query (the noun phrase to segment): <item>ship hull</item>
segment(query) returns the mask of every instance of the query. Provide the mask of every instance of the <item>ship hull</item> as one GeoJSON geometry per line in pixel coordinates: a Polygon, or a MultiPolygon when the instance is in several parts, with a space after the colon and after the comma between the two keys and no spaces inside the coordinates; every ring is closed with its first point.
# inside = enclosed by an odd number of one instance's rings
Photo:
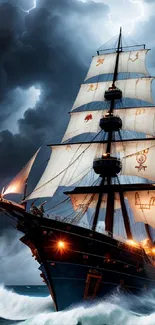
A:
{"type": "Polygon", "coordinates": [[[104,234],[97,233],[87,229],[54,220],[50,220],[46,218],[39,218],[27,213],[19,207],[13,206],[6,203],[0,202],[0,208],[3,212],[12,215],[17,221],[17,228],[25,234],[20,240],[31,249],[33,255],[40,265],[41,276],[48,287],[52,297],[56,310],[61,310],[84,303],[89,304],[102,299],[107,295],[114,291],[121,291],[135,294],[146,291],[147,289],[155,287],[155,268],[146,255],[143,249],[133,247],[104,234]],[[60,240],[64,247],[59,247],[60,240]]]}

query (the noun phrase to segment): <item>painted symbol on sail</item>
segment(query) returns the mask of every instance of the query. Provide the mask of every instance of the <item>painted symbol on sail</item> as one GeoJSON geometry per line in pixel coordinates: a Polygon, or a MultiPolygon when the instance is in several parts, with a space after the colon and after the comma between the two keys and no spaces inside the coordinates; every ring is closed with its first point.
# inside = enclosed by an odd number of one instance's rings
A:
{"type": "Polygon", "coordinates": [[[139,115],[140,115],[145,113],[145,109],[143,108],[139,108],[141,109],[137,109],[136,112],[136,116],[139,115]]]}
{"type": "Polygon", "coordinates": [[[135,194],[135,207],[136,205],[139,209],[144,210],[150,210],[151,208],[151,207],[155,206],[155,197],[152,197],[150,198],[148,203],[142,203],[140,197],[139,193],[137,191],[135,194]]]}
{"type": "Polygon", "coordinates": [[[133,62],[135,62],[139,57],[139,52],[137,52],[137,53],[133,55],[132,53],[132,58],[130,55],[129,60],[131,60],[133,62]]]}
{"type": "Polygon", "coordinates": [[[105,61],[104,57],[103,59],[99,58],[97,61],[96,67],[97,65],[97,67],[104,63],[104,59],[105,61]]]}
{"type": "Polygon", "coordinates": [[[96,91],[98,88],[98,84],[90,84],[89,87],[88,92],[91,91],[96,91]]]}
{"type": "Polygon", "coordinates": [[[72,149],[71,145],[67,145],[66,148],[67,152],[68,151],[72,149]]]}
{"type": "Polygon", "coordinates": [[[93,119],[93,118],[92,114],[88,114],[85,118],[84,120],[86,123],[93,119]]]}
{"type": "Polygon", "coordinates": [[[138,169],[138,173],[139,172],[143,170],[144,172],[147,167],[147,166],[143,164],[146,162],[147,158],[147,156],[149,149],[145,149],[145,150],[136,154],[136,158],[137,162],[139,165],[134,167],[138,169]]]}

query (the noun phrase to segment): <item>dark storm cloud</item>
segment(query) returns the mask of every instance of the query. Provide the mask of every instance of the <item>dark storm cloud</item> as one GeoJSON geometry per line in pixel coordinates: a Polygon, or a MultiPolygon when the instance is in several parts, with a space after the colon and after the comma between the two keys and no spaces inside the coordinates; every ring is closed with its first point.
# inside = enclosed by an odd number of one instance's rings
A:
{"type": "MultiPolygon", "coordinates": [[[[20,8],[24,8],[26,10],[32,6],[32,1],[22,0],[12,0],[4,2],[0,0],[0,109],[0,151],[1,155],[0,164],[0,188],[8,184],[10,180],[23,166],[28,161],[35,151],[42,143],[47,142],[58,141],[61,137],[65,129],[66,124],[69,117],[67,113],[70,109],[77,92],[80,84],[85,76],[87,66],[95,49],[99,46],[94,36],[92,42],[93,28],[92,21],[96,21],[96,17],[107,14],[107,7],[103,4],[96,4],[91,1],[87,3],[82,3],[77,0],[71,1],[66,0],[60,1],[37,1],[37,8],[28,14],[24,13],[20,8]],[[15,123],[12,118],[24,101],[24,93],[22,98],[17,95],[16,88],[28,89],[32,86],[40,87],[41,91],[40,99],[35,108],[28,108],[24,115],[18,122],[19,130],[19,134],[13,134],[9,131],[11,127],[10,123],[15,123]]],[[[12,225],[8,218],[1,216],[0,224],[3,229],[12,225]]],[[[44,161],[42,166],[45,167],[44,161]]]]}
{"type": "Polygon", "coordinates": [[[23,236],[15,230],[10,229],[7,233],[3,234],[0,233],[0,261],[1,265],[0,270],[0,283],[11,284],[17,285],[22,283],[22,285],[32,284],[43,284],[40,275],[40,271],[38,270],[39,264],[33,259],[29,249],[18,240],[23,236]],[[24,271],[26,267],[26,272],[24,271]],[[18,269],[17,267],[18,264],[18,269]]]}
{"type": "Polygon", "coordinates": [[[79,86],[85,74],[86,64],[85,65],[87,54],[91,55],[91,49],[94,46],[89,42],[92,28],[91,21],[100,15],[104,15],[107,11],[107,7],[103,4],[95,4],[92,0],[87,3],[83,3],[77,0],[37,1],[37,8],[28,14],[24,13],[20,8],[29,9],[32,5],[32,1],[27,2],[27,8],[24,1],[15,1],[11,0],[6,3],[0,2],[0,41],[1,45],[0,84],[0,127],[3,129],[4,120],[6,125],[7,118],[18,110],[18,98],[13,101],[14,91],[18,86],[26,90],[33,85],[41,88],[42,92],[41,99],[35,109],[29,108],[18,122],[19,126],[19,135],[13,135],[7,131],[1,133],[1,145],[0,179],[9,174],[10,176],[17,172],[18,170],[37,147],[46,140],[51,139],[56,133],[58,129],[63,134],[68,116],[66,113],[70,110],[71,105],[79,86]],[[85,19],[89,19],[91,30],[86,28],[85,19]],[[12,163],[9,170],[9,164],[10,158],[12,163]]]}

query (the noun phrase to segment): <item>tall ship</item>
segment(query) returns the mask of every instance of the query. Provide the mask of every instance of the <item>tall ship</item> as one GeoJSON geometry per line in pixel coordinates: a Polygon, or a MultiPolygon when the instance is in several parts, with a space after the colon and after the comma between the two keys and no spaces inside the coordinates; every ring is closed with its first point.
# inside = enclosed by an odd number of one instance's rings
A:
{"type": "Polygon", "coordinates": [[[33,257],[38,261],[42,279],[48,287],[56,310],[59,311],[83,303],[91,303],[103,298],[113,292],[127,292],[133,294],[141,293],[155,286],[155,247],[154,243],[155,231],[155,170],[154,166],[155,152],[155,108],[152,97],[152,78],[147,71],[145,62],[148,50],[142,45],[124,46],[121,28],[116,45],[111,49],[100,49],[93,58],[88,72],[84,82],[81,86],[70,113],[70,121],[61,143],[50,145],[51,154],[44,171],[33,191],[28,191],[29,179],[40,153],[40,148],[27,164],[2,192],[0,199],[0,211],[14,219],[18,230],[23,233],[21,241],[31,249],[33,257]],[[11,193],[18,194],[23,193],[23,199],[19,204],[7,198],[11,193]],[[48,203],[52,197],[53,207],[48,203]]]}

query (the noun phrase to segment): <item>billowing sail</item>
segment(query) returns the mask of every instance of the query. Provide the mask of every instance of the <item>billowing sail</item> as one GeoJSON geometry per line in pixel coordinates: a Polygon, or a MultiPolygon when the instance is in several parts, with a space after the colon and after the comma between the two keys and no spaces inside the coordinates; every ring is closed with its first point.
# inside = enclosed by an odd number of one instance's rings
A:
{"type": "Polygon", "coordinates": [[[146,224],[148,224],[152,227],[155,228],[155,191],[137,191],[131,192],[133,191],[129,192],[126,192],[125,195],[127,197],[129,204],[130,207],[133,213],[134,218],[136,222],[142,222],[146,224]]]}
{"type": "MultiPolygon", "coordinates": [[[[94,143],[73,144],[54,146],[52,146],[52,152],[51,157],[47,166],[39,182],[34,190],[27,199],[31,199],[39,197],[45,197],[52,196],[55,192],[59,186],[70,186],[83,179],[83,177],[89,173],[93,166],[93,162],[95,157],[100,158],[106,150],[106,143],[94,143]]],[[[119,155],[122,161],[122,174],[127,175],[132,175],[147,178],[155,181],[155,170],[151,167],[151,163],[152,155],[155,155],[155,140],[148,140],[146,141],[120,142],[112,143],[111,153],[119,155]],[[143,160],[145,156],[144,165],[143,160]]]]}
{"type": "Polygon", "coordinates": [[[12,193],[20,194],[24,192],[26,182],[32,167],[34,163],[40,149],[40,147],[37,151],[29,161],[24,167],[16,176],[10,183],[5,190],[3,194],[4,195],[12,193]]]}
{"type": "MultiPolygon", "coordinates": [[[[155,136],[155,107],[142,107],[138,108],[133,108],[113,110],[113,114],[119,116],[122,120],[122,130],[129,130],[146,133],[148,135],[155,136]]],[[[100,130],[99,124],[100,120],[106,113],[106,111],[98,110],[97,111],[71,112],[71,118],[64,136],[62,142],[74,137],[83,133],[98,133],[100,130]]]]}
{"type": "MultiPolygon", "coordinates": [[[[151,90],[151,84],[154,78],[140,78],[136,79],[132,79],[118,80],[115,83],[116,87],[118,87],[122,92],[124,98],[132,98],[144,101],[151,103],[153,103],[152,95],[151,90]]],[[[105,101],[104,95],[105,91],[109,89],[112,85],[112,81],[107,81],[109,82],[103,82],[87,84],[82,84],[76,99],[72,108],[72,110],[74,110],[79,107],[87,104],[93,102],[101,101],[101,102],[105,101]]]]}
{"type": "MultiPolygon", "coordinates": [[[[84,194],[68,194],[71,200],[73,207],[75,211],[78,210],[82,210],[87,211],[88,208],[96,208],[96,207],[98,200],[98,194],[91,194],[88,193],[84,194]]],[[[118,194],[119,193],[115,193],[115,200],[114,205],[115,209],[120,209],[120,198],[118,194]]],[[[107,194],[103,194],[102,198],[101,207],[102,208],[106,208],[107,204],[107,194]]]]}
{"type": "MultiPolygon", "coordinates": [[[[145,61],[148,50],[138,50],[140,51],[136,51],[124,52],[120,53],[119,57],[118,72],[125,73],[123,72],[132,73],[138,73],[146,75],[148,75],[148,73],[146,69],[145,61]]],[[[113,73],[115,68],[116,58],[117,53],[108,53],[110,54],[105,54],[93,57],[88,73],[85,79],[86,80],[88,79],[102,74],[106,74],[113,73]]]]}
{"type": "Polygon", "coordinates": [[[155,153],[155,142],[150,140],[149,141],[145,141],[145,143],[142,141],[136,144],[136,142],[132,143],[130,143],[124,148],[124,152],[121,152],[120,155],[122,158],[122,169],[121,174],[125,175],[129,175],[142,177],[155,181],[155,170],[152,166],[152,162],[154,161],[155,153]]]}
{"type": "Polygon", "coordinates": [[[98,132],[100,128],[99,126],[99,122],[101,118],[103,115],[103,111],[85,111],[83,112],[79,112],[71,113],[71,118],[66,131],[62,140],[62,142],[63,142],[71,138],[81,134],[84,133],[90,133],[88,132],[94,133],[98,132]]]}
{"type": "Polygon", "coordinates": [[[93,158],[94,160],[96,153],[99,157],[105,149],[105,144],[98,144],[94,143],[88,144],[80,144],[82,145],[77,144],[57,146],[52,146],[52,153],[50,159],[46,168],[41,178],[33,192],[26,199],[31,199],[39,197],[46,197],[54,195],[55,191],[57,190],[58,186],[69,186],[79,181],[91,170],[92,166],[93,158]]]}

